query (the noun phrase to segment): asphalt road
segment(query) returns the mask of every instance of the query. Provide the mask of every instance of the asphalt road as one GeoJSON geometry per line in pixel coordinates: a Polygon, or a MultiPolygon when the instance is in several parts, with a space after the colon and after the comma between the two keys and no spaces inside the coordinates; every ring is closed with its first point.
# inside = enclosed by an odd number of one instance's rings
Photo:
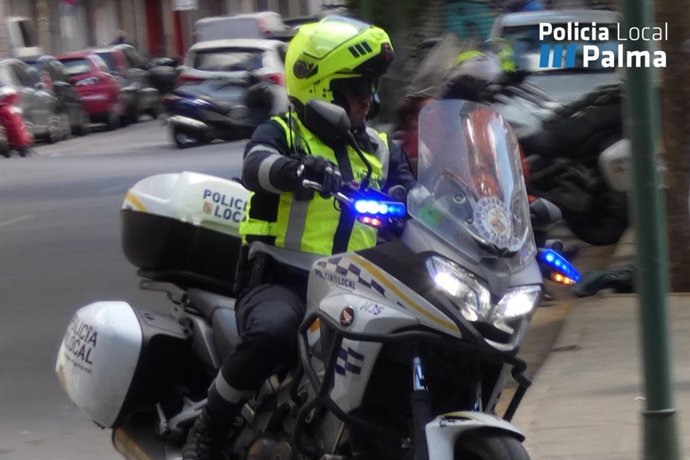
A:
{"type": "Polygon", "coordinates": [[[54,372],[56,354],[68,321],[77,308],[97,300],[124,300],[141,307],[162,308],[167,305],[162,295],[140,291],[134,267],[127,262],[120,250],[119,229],[119,211],[125,192],[141,178],[162,172],[196,171],[229,178],[238,175],[241,162],[243,142],[217,144],[186,150],[173,147],[161,122],[148,121],[112,132],[101,132],[51,145],[38,146],[34,157],[1,159],[0,166],[0,331],[0,460],[94,459],[109,460],[119,458],[111,447],[109,432],[98,428],[68,400],[60,387],[54,372]]]}

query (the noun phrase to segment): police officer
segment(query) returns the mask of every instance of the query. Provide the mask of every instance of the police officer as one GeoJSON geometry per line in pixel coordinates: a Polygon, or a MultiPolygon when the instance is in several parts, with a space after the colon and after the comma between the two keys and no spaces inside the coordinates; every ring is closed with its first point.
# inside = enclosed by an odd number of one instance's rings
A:
{"type": "MultiPolygon", "coordinates": [[[[354,215],[335,204],[331,194],[339,189],[343,182],[358,182],[366,175],[367,168],[354,149],[343,142],[328,142],[318,137],[305,123],[304,110],[308,101],[314,99],[335,103],[345,109],[350,119],[353,134],[372,168],[370,185],[386,191],[395,185],[412,186],[414,180],[403,152],[383,134],[365,125],[367,117],[378,103],[376,92],[379,79],[394,58],[389,36],[380,28],[349,18],[329,16],[317,23],[303,25],[291,41],[286,56],[286,88],[292,107],[288,113],[273,118],[256,129],[245,150],[242,176],[245,186],[252,191],[247,217],[240,227],[244,242],[260,241],[280,247],[321,255],[366,249],[376,244],[377,230],[357,222],[354,215]],[[322,192],[315,193],[302,187],[304,178],[322,184],[322,192]]],[[[209,390],[207,406],[191,429],[182,453],[184,460],[219,459],[226,438],[241,407],[277,367],[295,357],[297,350],[297,329],[305,312],[306,277],[270,262],[262,265],[260,281],[256,281],[256,265],[251,270],[253,282],[246,284],[236,307],[242,343],[225,361],[209,390]]]]}

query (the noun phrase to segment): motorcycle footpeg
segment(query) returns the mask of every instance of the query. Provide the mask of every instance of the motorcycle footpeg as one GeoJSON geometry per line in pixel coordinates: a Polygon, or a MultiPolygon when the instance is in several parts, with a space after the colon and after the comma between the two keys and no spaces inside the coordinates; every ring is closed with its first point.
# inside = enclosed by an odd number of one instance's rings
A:
{"type": "Polygon", "coordinates": [[[158,419],[158,433],[161,437],[175,441],[180,441],[184,439],[186,430],[201,413],[206,404],[206,399],[196,402],[184,397],[182,410],[177,414],[169,419],[167,419],[160,403],[156,404],[156,411],[158,419]]]}

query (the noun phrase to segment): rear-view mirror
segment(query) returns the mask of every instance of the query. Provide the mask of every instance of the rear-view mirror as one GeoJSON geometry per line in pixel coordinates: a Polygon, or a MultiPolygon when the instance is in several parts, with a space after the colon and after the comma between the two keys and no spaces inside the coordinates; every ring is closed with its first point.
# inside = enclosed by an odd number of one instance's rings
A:
{"type": "Polygon", "coordinates": [[[351,123],[345,109],[334,104],[319,100],[311,100],[306,104],[305,111],[305,123],[306,127],[323,140],[327,141],[348,140],[350,136],[351,123]]]}

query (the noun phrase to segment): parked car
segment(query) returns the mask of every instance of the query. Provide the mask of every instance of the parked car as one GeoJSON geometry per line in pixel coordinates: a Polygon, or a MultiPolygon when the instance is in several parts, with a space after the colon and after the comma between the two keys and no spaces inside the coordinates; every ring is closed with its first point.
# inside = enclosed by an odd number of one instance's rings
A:
{"type": "Polygon", "coordinates": [[[211,40],[244,38],[249,39],[275,39],[287,41],[295,34],[293,28],[286,24],[279,13],[268,11],[254,13],[242,14],[231,16],[218,16],[202,18],[196,21],[194,28],[194,38],[197,43],[211,40]]]}
{"type": "Polygon", "coordinates": [[[64,65],[54,56],[44,55],[39,57],[22,59],[38,72],[40,80],[56,97],[58,102],[58,112],[61,119],[61,129],[66,138],[71,133],[79,135],[84,135],[88,133],[90,120],[89,115],[83,105],[79,94],[71,82],[68,74],[66,74],[64,65]]]}
{"type": "Polygon", "coordinates": [[[122,99],[125,105],[123,120],[124,124],[137,122],[141,114],[148,114],[157,119],[162,109],[160,93],[149,84],[146,66],[146,61],[141,57],[133,46],[126,44],[119,44],[92,51],[104,60],[108,67],[110,72],[117,80],[121,87],[122,99]]]}
{"type": "Polygon", "coordinates": [[[120,121],[124,111],[124,105],[120,99],[120,86],[115,79],[109,72],[106,63],[97,55],[89,51],[79,51],[58,56],[58,60],[64,65],[65,72],[74,86],[92,122],[107,124],[108,128],[115,129],[120,126],[120,121]]]}
{"type": "Polygon", "coordinates": [[[22,111],[23,117],[29,130],[34,138],[41,138],[51,142],[56,142],[64,137],[60,124],[57,98],[50,92],[40,80],[37,72],[24,62],[16,58],[10,58],[0,61],[0,84],[13,88],[19,95],[19,107],[22,111]]]}
{"type": "Polygon", "coordinates": [[[252,39],[228,39],[201,42],[194,45],[187,52],[178,81],[178,85],[199,83],[210,78],[227,77],[233,78],[244,72],[252,72],[261,77],[281,86],[285,85],[284,64],[287,45],[279,40],[252,39]]]}
{"type": "Polygon", "coordinates": [[[591,41],[569,42],[567,44],[595,44],[602,50],[615,50],[618,44],[616,26],[621,20],[620,14],[614,11],[581,9],[583,10],[549,10],[529,12],[509,13],[498,16],[493,23],[490,39],[501,38],[506,40],[513,46],[517,67],[529,73],[526,82],[546,92],[559,102],[567,103],[578,99],[590,92],[597,86],[614,84],[620,81],[622,74],[614,69],[598,67],[583,67],[581,56],[576,60],[576,66],[569,68],[539,68],[540,47],[545,44],[564,44],[560,42],[539,41],[539,23],[551,23],[555,27],[566,27],[568,23],[590,24],[594,22],[599,26],[604,26],[610,29],[609,40],[595,42],[591,41]]]}

